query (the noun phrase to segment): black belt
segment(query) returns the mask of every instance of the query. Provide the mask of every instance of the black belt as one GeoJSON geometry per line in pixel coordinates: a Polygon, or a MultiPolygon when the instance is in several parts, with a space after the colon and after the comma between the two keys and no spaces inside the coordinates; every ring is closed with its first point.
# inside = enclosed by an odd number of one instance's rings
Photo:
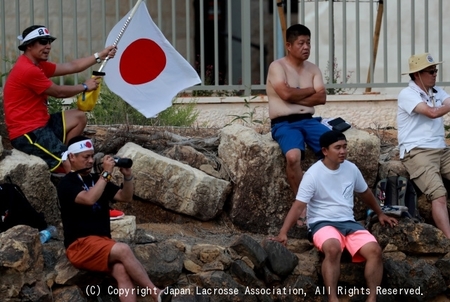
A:
{"type": "Polygon", "coordinates": [[[273,119],[271,120],[271,124],[272,128],[275,124],[282,122],[286,122],[290,123],[300,121],[306,119],[310,119],[312,118],[312,114],[310,113],[307,113],[303,114],[293,114],[285,116],[281,116],[273,119]]]}

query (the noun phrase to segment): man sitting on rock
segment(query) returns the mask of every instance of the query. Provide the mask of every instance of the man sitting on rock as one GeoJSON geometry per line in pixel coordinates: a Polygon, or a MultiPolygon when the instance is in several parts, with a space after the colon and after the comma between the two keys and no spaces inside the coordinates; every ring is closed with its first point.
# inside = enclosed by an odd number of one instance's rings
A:
{"type": "Polygon", "coordinates": [[[436,226],[443,232],[446,237],[450,239],[450,225],[447,207],[447,191],[444,185],[443,178],[450,179],[450,148],[446,145],[444,123],[444,116],[450,112],[450,95],[443,89],[435,85],[438,71],[437,65],[443,63],[434,61],[433,57],[428,52],[409,57],[409,71],[402,74],[409,74],[410,78],[409,85],[398,94],[398,109],[397,113],[398,135],[400,158],[413,181],[431,204],[431,213],[436,226]]]}
{"type": "Polygon", "coordinates": [[[271,239],[286,245],[288,231],[293,226],[307,205],[307,217],[308,231],[316,248],[324,253],[325,258],[322,263],[322,276],[329,295],[329,302],[338,302],[337,285],[340,273],[340,261],[343,249],[347,249],[351,255],[353,262],[359,262],[366,261],[365,274],[369,293],[367,301],[376,301],[376,287],[381,284],[383,273],[381,249],[374,236],[367,231],[362,225],[355,221],[353,212],[354,200],[354,191],[360,194],[362,200],[377,214],[381,225],[387,223],[391,226],[397,225],[397,220],[384,214],[358,168],[352,163],[345,160],[347,155],[347,143],[345,135],[337,131],[330,131],[323,134],[320,138],[320,144],[324,157],[309,168],[305,174],[299,188],[296,198],[289,212],[277,237],[271,239]]]}
{"type": "Polygon", "coordinates": [[[171,296],[167,290],[162,290],[156,287],[149,278],[144,268],[127,244],[114,241],[111,237],[109,210],[109,200],[124,201],[131,201],[134,191],[132,169],[120,167],[120,171],[123,175],[123,184],[121,188],[110,182],[115,163],[113,157],[106,155],[103,160],[103,172],[99,175],[90,173],[94,162],[94,148],[90,139],[82,136],[78,136],[70,139],[66,156],[71,166],[71,172],[61,179],[57,189],[60,202],[67,258],[77,269],[110,273],[117,281],[118,286],[126,295],[119,296],[120,301],[136,301],[136,290],[134,290],[134,284],[147,289],[155,301],[171,301],[171,296]]]}

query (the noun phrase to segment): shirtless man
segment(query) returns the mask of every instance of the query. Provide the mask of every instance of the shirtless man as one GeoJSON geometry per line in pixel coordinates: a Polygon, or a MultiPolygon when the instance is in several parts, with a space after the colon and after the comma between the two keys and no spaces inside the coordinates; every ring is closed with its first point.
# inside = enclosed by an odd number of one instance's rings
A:
{"type": "MultiPolygon", "coordinates": [[[[292,191],[296,194],[303,174],[300,164],[305,150],[305,143],[320,157],[322,156],[319,141],[320,136],[330,130],[317,119],[312,117],[315,112],[314,106],[326,104],[326,93],[321,71],[316,65],[308,61],[311,48],[310,41],[311,31],[304,25],[296,24],[288,28],[286,32],[286,41],[287,55],[271,63],[269,67],[266,88],[269,105],[269,116],[271,120],[271,127],[272,137],[278,142],[287,162],[286,168],[287,178],[292,191]]],[[[304,214],[301,219],[305,219],[304,214]]]]}

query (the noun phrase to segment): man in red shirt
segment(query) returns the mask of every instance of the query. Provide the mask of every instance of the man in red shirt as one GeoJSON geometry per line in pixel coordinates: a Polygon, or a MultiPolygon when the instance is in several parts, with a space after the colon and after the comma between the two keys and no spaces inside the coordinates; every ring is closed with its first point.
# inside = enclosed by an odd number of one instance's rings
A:
{"type": "Polygon", "coordinates": [[[66,143],[72,138],[82,134],[87,122],[85,113],[77,109],[69,110],[49,115],[47,107],[47,97],[66,98],[74,96],[80,93],[95,90],[98,86],[98,77],[90,78],[81,84],[73,85],[58,85],[51,81],[50,77],[67,75],[83,71],[97,63],[101,63],[108,55],[112,59],[116,52],[115,46],[108,46],[103,50],[90,56],[65,63],[53,63],[48,61],[52,43],[56,38],[51,35],[46,27],[39,25],[33,25],[24,30],[22,35],[18,37],[21,43],[18,47],[23,53],[17,60],[10,72],[6,81],[3,93],[5,120],[12,146],[17,149],[26,153],[40,157],[47,163],[51,171],[59,170],[70,171],[70,164],[60,158],[67,149],[66,143]]]}

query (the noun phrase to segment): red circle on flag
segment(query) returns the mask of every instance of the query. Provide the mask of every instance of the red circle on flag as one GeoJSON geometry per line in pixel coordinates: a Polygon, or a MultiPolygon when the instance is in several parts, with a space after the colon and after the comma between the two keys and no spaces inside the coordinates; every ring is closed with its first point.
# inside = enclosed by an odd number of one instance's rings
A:
{"type": "Polygon", "coordinates": [[[160,46],[152,40],[148,39],[139,39],[134,41],[126,48],[121,56],[119,66],[119,70],[122,77],[128,84],[134,85],[143,84],[151,81],[158,77],[164,69],[166,65],[166,55],[160,46]]]}

